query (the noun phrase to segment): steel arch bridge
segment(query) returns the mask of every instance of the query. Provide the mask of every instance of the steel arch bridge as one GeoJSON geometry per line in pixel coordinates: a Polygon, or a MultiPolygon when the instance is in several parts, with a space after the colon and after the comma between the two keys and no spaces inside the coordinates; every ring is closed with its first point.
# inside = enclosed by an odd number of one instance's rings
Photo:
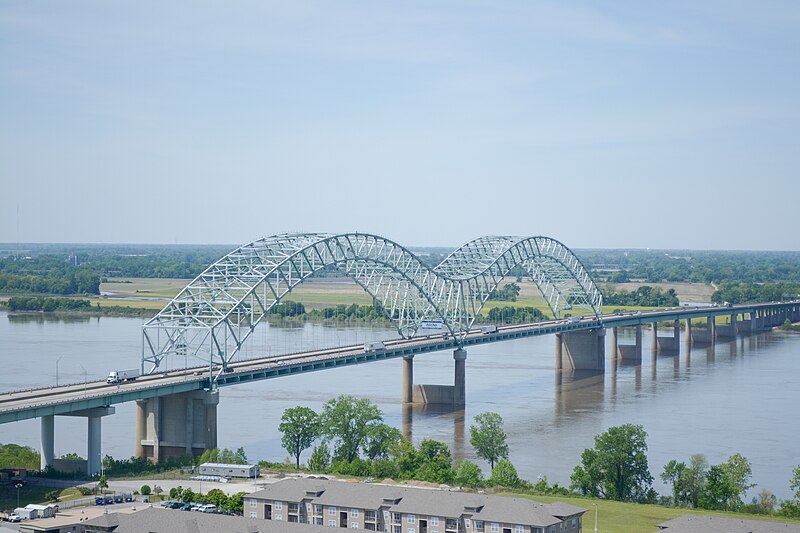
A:
{"type": "Polygon", "coordinates": [[[299,284],[322,269],[336,268],[356,282],[380,304],[403,338],[414,337],[423,320],[439,320],[458,341],[470,330],[485,302],[506,276],[518,267],[523,269],[541,291],[555,317],[560,317],[563,310],[578,306],[591,309],[598,318],[602,311],[602,295],[585,268],[571,250],[557,240],[545,236],[525,237],[496,236],[482,237],[464,244],[433,269],[428,267],[411,251],[384,237],[361,233],[326,234],[305,233],[274,235],[243,245],[211,265],[181,291],[164,309],[143,325],[142,366],[150,364],[149,372],[155,372],[163,359],[170,355],[195,357],[224,369],[235,357],[257,325],[299,284]]]}

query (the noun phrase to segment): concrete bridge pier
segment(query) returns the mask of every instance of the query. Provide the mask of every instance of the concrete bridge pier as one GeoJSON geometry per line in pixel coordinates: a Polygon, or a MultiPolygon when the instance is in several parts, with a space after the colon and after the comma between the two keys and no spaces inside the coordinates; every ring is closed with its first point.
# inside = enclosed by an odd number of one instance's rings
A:
{"type": "MultiPolygon", "coordinates": [[[[115,407],[100,407],[69,413],[62,416],[87,417],[87,474],[94,475],[101,473],[102,449],[102,428],[101,421],[102,417],[111,415],[115,413],[115,407]]],[[[54,416],[50,415],[41,418],[41,467],[54,466],[55,461],[54,454],[54,416]]]]}
{"type": "Polygon", "coordinates": [[[40,451],[40,469],[44,471],[47,467],[53,467],[54,457],[54,415],[42,416],[40,422],[41,427],[40,440],[41,444],[40,451]]]}
{"type": "Polygon", "coordinates": [[[734,312],[730,317],[730,324],[726,325],[722,325],[716,326],[715,331],[715,335],[717,339],[731,339],[736,337],[736,315],[734,312]]]}
{"type": "Polygon", "coordinates": [[[651,349],[652,352],[658,352],[658,322],[653,322],[652,325],[651,349]]]}
{"type": "Polygon", "coordinates": [[[403,356],[402,392],[402,403],[412,403],[413,399],[413,361],[414,356],[403,356]]]}
{"type": "Polygon", "coordinates": [[[605,371],[605,328],[569,332],[556,335],[556,362],[555,366],[557,370],[576,370],[605,371]]]}
{"type": "Polygon", "coordinates": [[[136,401],[136,456],[156,463],[169,457],[198,456],[208,449],[217,448],[217,406],[219,402],[218,391],[189,391],[188,392],[136,401]]]}
{"type": "Polygon", "coordinates": [[[626,345],[617,343],[616,335],[612,335],[612,354],[616,351],[616,357],[612,356],[612,358],[624,363],[628,363],[641,364],[642,358],[642,326],[635,326],[635,343],[632,345],[626,345]]]}
{"type": "Polygon", "coordinates": [[[672,352],[679,351],[680,347],[680,321],[676,318],[673,323],[673,336],[658,337],[658,323],[652,323],[653,332],[653,336],[651,340],[651,349],[653,353],[668,352],[672,352]]]}
{"type": "Polygon", "coordinates": [[[413,384],[413,357],[404,357],[403,390],[403,402],[408,404],[406,395],[410,394],[410,404],[447,405],[459,408],[464,408],[466,397],[465,384],[467,351],[463,349],[457,349],[453,351],[454,364],[454,385],[446,385],[413,384]]]}
{"type": "Polygon", "coordinates": [[[706,322],[706,328],[695,328],[691,330],[691,338],[693,343],[713,344],[715,341],[715,324],[714,317],[707,317],[706,322]]]}
{"type": "Polygon", "coordinates": [[[685,326],[686,330],[685,335],[685,341],[687,348],[692,346],[692,325],[691,318],[687,318],[685,321],[685,326]]]}

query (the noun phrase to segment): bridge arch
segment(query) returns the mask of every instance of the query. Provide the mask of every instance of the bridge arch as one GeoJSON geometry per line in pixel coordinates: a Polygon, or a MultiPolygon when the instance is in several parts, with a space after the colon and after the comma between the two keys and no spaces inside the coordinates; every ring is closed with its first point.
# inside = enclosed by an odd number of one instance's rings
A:
{"type": "Polygon", "coordinates": [[[429,268],[412,252],[391,240],[376,235],[361,233],[327,234],[277,234],[245,244],[212,264],[184,288],[165,308],[143,325],[143,364],[150,363],[152,373],[166,356],[173,355],[198,357],[214,365],[227,366],[259,323],[298,285],[320,270],[335,267],[351,278],[380,303],[403,337],[413,337],[424,319],[439,319],[458,340],[468,332],[486,301],[505,276],[517,268],[522,267],[542,291],[555,317],[572,304],[584,306],[600,315],[602,300],[599,291],[579,261],[565,245],[546,237],[485,237],[471,241],[455,251],[437,267],[429,268]]]}

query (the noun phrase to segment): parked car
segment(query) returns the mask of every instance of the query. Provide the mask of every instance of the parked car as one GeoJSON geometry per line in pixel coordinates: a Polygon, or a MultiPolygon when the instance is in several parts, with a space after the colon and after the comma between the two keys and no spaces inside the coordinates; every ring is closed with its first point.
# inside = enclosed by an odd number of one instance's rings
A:
{"type": "Polygon", "coordinates": [[[213,513],[217,512],[217,508],[216,505],[212,504],[206,504],[201,506],[200,511],[206,513],[213,513]]]}
{"type": "Polygon", "coordinates": [[[114,495],[113,498],[113,502],[116,503],[123,503],[124,499],[122,495],[114,495]]]}
{"type": "Polygon", "coordinates": [[[22,520],[21,516],[15,513],[11,514],[7,516],[7,521],[10,522],[21,522],[22,520]]]}

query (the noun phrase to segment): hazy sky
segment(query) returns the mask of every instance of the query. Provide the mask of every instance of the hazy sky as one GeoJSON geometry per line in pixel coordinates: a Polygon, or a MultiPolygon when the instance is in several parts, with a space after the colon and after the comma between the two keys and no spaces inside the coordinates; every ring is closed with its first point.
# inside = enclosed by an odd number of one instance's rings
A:
{"type": "Polygon", "coordinates": [[[800,200],[800,2],[640,2],[280,2],[24,1],[0,2],[0,242],[240,243],[269,234],[290,231],[368,231],[411,245],[453,245],[486,234],[549,235],[575,247],[800,249],[797,219],[800,200]]]}

